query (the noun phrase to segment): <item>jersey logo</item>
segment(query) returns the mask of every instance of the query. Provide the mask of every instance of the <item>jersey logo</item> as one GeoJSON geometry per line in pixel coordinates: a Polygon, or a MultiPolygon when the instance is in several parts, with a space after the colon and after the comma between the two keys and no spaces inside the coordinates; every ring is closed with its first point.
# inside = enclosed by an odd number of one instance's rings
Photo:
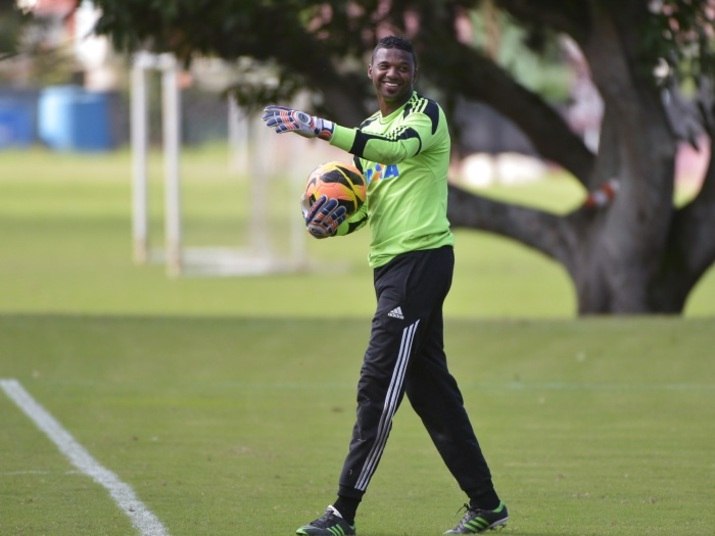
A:
{"type": "Polygon", "coordinates": [[[397,164],[393,164],[387,165],[376,163],[365,171],[364,175],[368,184],[373,181],[377,181],[395,178],[399,177],[400,172],[397,164]]]}

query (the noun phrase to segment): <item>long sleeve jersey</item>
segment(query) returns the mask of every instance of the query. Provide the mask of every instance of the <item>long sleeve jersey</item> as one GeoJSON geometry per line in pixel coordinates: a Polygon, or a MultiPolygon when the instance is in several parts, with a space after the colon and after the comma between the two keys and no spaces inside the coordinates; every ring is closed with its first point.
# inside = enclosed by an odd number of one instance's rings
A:
{"type": "Polygon", "coordinates": [[[401,107],[384,118],[379,111],[368,118],[357,129],[336,125],[330,143],[353,154],[355,163],[362,173],[367,183],[367,198],[362,207],[339,227],[337,235],[348,234],[368,223],[371,230],[371,242],[367,261],[374,268],[386,264],[396,256],[409,251],[431,249],[453,244],[454,240],[447,217],[447,178],[450,155],[450,139],[446,118],[442,109],[436,102],[413,92],[409,100],[401,107]]]}

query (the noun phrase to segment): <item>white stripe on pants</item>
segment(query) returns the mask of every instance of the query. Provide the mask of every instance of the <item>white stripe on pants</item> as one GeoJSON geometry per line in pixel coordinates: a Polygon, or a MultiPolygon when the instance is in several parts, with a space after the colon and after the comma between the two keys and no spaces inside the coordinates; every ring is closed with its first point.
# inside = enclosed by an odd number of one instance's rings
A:
{"type": "Polygon", "coordinates": [[[379,461],[385,447],[391,426],[392,420],[396,412],[403,390],[404,381],[415,335],[420,321],[418,320],[403,329],[401,342],[395,367],[386,396],[382,414],[379,422],[377,436],[358,478],[355,488],[361,491],[365,491],[379,461]]]}

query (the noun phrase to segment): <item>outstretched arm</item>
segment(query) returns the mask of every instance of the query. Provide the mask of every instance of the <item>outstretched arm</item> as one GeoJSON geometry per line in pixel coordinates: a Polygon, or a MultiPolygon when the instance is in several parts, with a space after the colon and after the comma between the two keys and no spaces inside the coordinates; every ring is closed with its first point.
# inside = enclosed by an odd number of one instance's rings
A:
{"type": "Polygon", "coordinates": [[[311,115],[305,112],[282,106],[270,105],[265,108],[262,118],[268,127],[279,133],[293,132],[307,138],[318,138],[328,141],[333,145],[359,157],[385,164],[393,164],[415,155],[428,146],[436,129],[435,125],[440,119],[439,111],[435,104],[430,104],[423,113],[412,113],[400,128],[386,136],[365,133],[360,128],[351,128],[338,125],[326,119],[311,115]]]}

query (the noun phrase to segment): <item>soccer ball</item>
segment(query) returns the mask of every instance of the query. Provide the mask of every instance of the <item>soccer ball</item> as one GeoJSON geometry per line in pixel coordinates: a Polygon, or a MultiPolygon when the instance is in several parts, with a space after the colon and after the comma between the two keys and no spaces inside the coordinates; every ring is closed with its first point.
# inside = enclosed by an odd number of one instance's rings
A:
{"type": "Polygon", "coordinates": [[[301,202],[304,218],[316,200],[324,195],[329,199],[336,199],[340,206],[344,206],[348,217],[360,208],[366,198],[366,184],[360,171],[354,165],[333,161],[320,165],[310,173],[301,202]]]}

